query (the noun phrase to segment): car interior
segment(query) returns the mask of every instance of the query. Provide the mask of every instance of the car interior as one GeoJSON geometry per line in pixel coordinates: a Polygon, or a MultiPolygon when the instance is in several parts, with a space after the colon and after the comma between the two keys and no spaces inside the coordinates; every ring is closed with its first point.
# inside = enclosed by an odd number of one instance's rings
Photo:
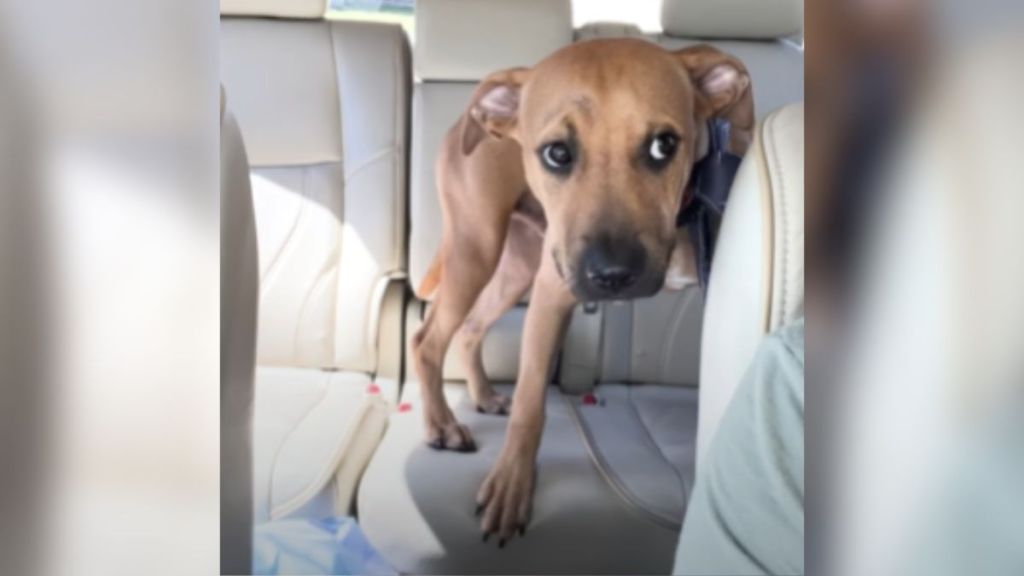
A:
{"type": "MultiPolygon", "coordinates": [[[[353,516],[374,548],[400,573],[669,574],[696,469],[722,414],[763,336],[803,315],[803,0],[662,0],[660,31],[645,31],[631,21],[574,24],[572,0],[416,0],[413,38],[400,24],[351,20],[329,13],[327,0],[221,0],[222,216],[230,242],[222,244],[222,379],[222,463],[224,565],[247,566],[252,527],[278,519],[353,516]],[[478,413],[470,402],[454,346],[445,363],[445,394],[458,419],[472,430],[479,450],[473,453],[434,451],[423,442],[419,385],[409,362],[408,343],[432,303],[414,295],[440,243],[442,215],[435,183],[435,160],[443,135],[462,113],[478,80],[499,69],[529,65],[574,42],[623,36],[641,38],[671,50],[707,42],[741,59],[750,71],[759,127],[731,189],[706,292],[697,285],[639,300],[606,302],[574,310],[549,380],[531,523],[525,535],[503,548],[482,543],[474,496],[502,447],[507,417],[478,413]]],[[[506,393],[516,380],[527,298],[492,327],[484,342],[484,370],[506,393]]]]}

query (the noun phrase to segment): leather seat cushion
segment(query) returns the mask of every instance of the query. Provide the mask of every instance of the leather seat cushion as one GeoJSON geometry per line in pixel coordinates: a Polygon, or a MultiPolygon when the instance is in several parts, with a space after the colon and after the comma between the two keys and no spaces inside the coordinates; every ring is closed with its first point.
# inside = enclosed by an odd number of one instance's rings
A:
{"type": "Polygon", "coordinates": [[[357,481],[384,433],[391,402],[397,395],[397,385],[392,381],[371,381],[370,377],[360,373],[260,366],[257,370],[253,428],[254,520],[259,522],[293,516],[316,517],[347,513],[355,492],[357,481]]]}
{"type": "Polygon", "coordinates": [[[584,405],[582,397],[566,395],[553,386],[547,392],[545,432],[538,457],[538,470],[532,519],[525,536],[509,543],[514,553],[481,542],[479,519],[475,515],[475,495],[503,446],[507,418],[476,414],[462,385],[447,385],[446,392],[458,418],[472,429],[479,450],[472,454],[433,451],[423,444],[418,382],[408,384],[402,398],[411,407],[394,415],[384,438],[365,474],[358,497],[361,524],[371,542],[398,571],[416,573],[668,573],[692,473],[692,456],[696,425],[696,390],[672,387],[606,385],[598,387],[596,398],[605,404],[584,405]]]}

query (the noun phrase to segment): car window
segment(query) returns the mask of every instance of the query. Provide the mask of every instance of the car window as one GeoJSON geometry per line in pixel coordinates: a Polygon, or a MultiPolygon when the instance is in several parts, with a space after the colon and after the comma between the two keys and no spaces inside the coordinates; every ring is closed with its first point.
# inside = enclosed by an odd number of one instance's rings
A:
{"type": "MultiPolygon", "coordinates": [[[[573,16],[574,26],[578,28],[588,23],[603,22],[621,22],[635,24],[646,32],[661,32],[660,16],[661,0],[632,0],[625,2],[618,0],[573,0],[573,16]]],[[[397,23],[405,29],[411,41],[415,40],[415,27],[414,20],[415,0],[331,0],[328,17],[332,19],[341,19],[397,23]]]]}
{"type": "Polygon", "coordinates": [[[637,26],[645,32],[660,32],[662,29],[660,20],[662,0],[631,0],[627,2],[620,0],[573,0],[573,16],[574,26],[578,28],[588,23],[603,22],[611,22],[630,23],[637,26]]]}
{"type": "Polygon", "coordinates": [[[396,23],[403,27],[412,41],[415,37],[414,32],[414,10],[415,0],[331,0],[328,15],[329,19],[340,19],[396,23]]]}

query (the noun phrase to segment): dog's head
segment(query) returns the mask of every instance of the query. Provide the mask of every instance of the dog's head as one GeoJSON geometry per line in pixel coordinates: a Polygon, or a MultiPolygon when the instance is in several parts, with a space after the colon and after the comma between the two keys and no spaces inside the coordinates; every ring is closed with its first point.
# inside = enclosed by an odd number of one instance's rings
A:
{"type": "Polygon", "coordinates": [[[749,75],[739,60],[706,45],[670,52],[643,40],[619,39],[576,43],[551,55],[532,69],[519,68],[495,73],[481,82],[473,97],[462,135],[462,152],[469,155],[484,137],[512,138],[521,145],[528,184],[543,206],[548,224],[546,244],[561,275],[581,300],[631,298],[653,294],[661,288],[677,237],[676,220],[684,188],[697,158],[706,119],[718,116],[733,123],[733,150],[744,152],[754,124],[749,75]]]}

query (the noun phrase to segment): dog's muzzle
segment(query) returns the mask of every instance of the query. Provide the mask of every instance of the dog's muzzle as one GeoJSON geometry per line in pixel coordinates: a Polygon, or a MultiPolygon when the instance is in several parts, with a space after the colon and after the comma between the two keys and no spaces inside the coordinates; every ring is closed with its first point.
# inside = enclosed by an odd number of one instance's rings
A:
{"type": "Polygon", "coordinates": [[[640,243],[633,240],[619,240],[608,238],[602,238],[592,243],[584,249],[580,257],[577,268],[577,292],[586,300],[625,299],[651,295],[657,291],[659,283],[649,269],[646,251],[640,243]]]}

